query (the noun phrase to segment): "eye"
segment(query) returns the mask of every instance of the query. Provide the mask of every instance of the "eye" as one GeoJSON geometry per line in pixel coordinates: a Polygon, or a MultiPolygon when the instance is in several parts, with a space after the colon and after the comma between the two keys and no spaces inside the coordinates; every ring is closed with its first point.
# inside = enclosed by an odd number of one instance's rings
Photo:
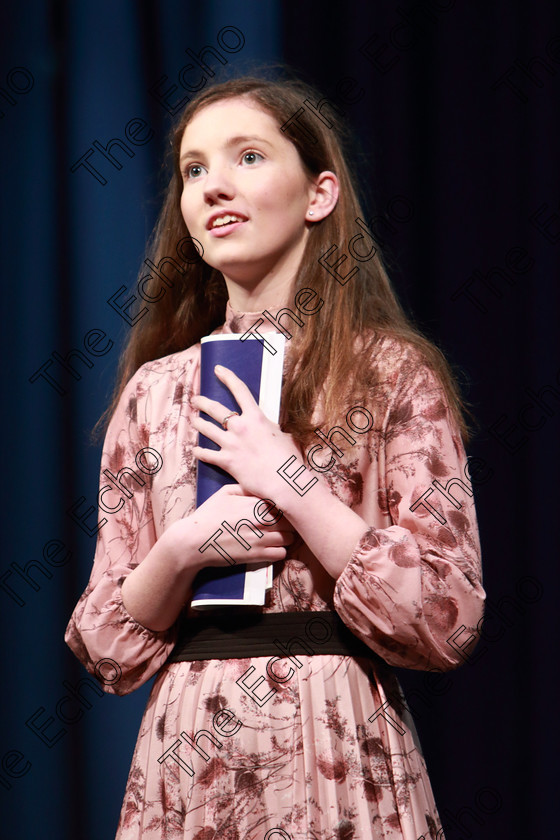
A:
{"type": "Polygon", "coordinates": [[[197,179],[202,173],[204,169],[203,165],[197,164],[190,164],[185,167],[183,174],[185,179],[190,180],[197,179]]]}
{"type": "Polygon", "coordinates": [[[242,154],[242,160],[247,164],[251,165],[257,162],[258,159],[263,160],[263,156],[259,153],[254,151],[248,151],[242,154]]]}

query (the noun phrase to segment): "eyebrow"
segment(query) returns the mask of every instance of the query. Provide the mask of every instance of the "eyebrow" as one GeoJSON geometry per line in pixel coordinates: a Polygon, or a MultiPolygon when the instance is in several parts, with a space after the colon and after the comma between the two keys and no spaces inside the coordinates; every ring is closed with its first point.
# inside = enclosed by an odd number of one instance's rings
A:
{"type": "MultiPolygon", "coordinates": [[[[228,139],[224,144],[225,148],[230,148],[242,143],[255,141],[258,143],[262,143],[272,147],[272,143],[265,139],[257,135],[248,136],[242,135],[238,135],[228,139]]],[[[203,152],[197,149],[192,149],[184,152],[180,159],[180,162],[189,157],[198,157],[203,156],[203,152]]]]}

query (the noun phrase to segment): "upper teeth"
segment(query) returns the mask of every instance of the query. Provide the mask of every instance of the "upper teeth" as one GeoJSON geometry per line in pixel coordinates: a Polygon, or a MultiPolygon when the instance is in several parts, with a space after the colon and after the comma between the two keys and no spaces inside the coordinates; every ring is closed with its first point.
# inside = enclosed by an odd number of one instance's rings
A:
{"type": "Polygon", "coordinates": [[[217,226],[221,226],[228,223],[233,222],[240,222],[243,220],[236,215],[226,214],[227,215],[221,216],[214,220],[212,224],[212,228],[217,226]]]}

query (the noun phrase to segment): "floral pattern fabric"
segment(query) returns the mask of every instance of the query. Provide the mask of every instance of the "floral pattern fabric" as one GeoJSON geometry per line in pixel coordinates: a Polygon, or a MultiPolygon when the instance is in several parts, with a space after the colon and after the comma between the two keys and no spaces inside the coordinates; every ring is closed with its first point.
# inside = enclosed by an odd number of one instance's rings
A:
{"type": "MultiPolygon", "coordinates": [[[[290,549],[286,560],[275,564],[274,579],[263,612],[335,610],[352,632],[371,648],[371,658],[299,654],[271,663],[269,657],[165,663],[176,642],[176,625],[164,632],[154,632],[137,623],[122,604],[121,585],[167,527],[194,510],[196,485],[192,396],[199,392],[200,345],[143,365],[128,383],[108,429],[100,468],[104,505],[115,512],[101,514],[92,576],[69,621],[65,640],[93,676],[101,676],[95,664],[106,658],[118,663],[120,675],[117,681],[103,680],[104,690],[118,694],[131,692],[157,673],[138,735],[117,832],[117,840],[280,840],[415,840],[444,837],[415,728],[392,667],[449,670],[464,662],[463,640],[475,634],[484,606],[477,524],[465,453],[439,382],[416,351],[392,338],[380,339],[373,361],[379,375],[367,409],[375,422],[363,434],[341,424],[354,441],[323,476],[331,491],[369,524],[338,579],[334,580],[300,539],[290,549]]],[[[242,333],[257,322],[260,313],[236,313],[228,302],[225,323],[216,333],[242,333]]],[[[199,614],[188,606],[185,612],[194,622],[199,614]]],[[[355,415],[355,428],[366,418],[355,415]]]]}

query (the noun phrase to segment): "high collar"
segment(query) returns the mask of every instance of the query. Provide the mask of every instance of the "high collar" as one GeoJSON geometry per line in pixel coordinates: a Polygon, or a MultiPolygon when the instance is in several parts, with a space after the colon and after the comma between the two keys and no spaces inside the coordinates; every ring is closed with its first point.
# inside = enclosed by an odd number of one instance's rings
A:
{"type": "MultiPolygon", "coordinates": [[[[243,333],[261,321],[259,328],[259,332],[280,331],[264,316],[262,311],[252,312],[241,312],[234,309],[228,299],[226,306],[225,321],[221,329],[222,333],[243,333]]],[[[266,311],[273,316],[277,316],[283,306],[269,307],[266,311]]]]}

